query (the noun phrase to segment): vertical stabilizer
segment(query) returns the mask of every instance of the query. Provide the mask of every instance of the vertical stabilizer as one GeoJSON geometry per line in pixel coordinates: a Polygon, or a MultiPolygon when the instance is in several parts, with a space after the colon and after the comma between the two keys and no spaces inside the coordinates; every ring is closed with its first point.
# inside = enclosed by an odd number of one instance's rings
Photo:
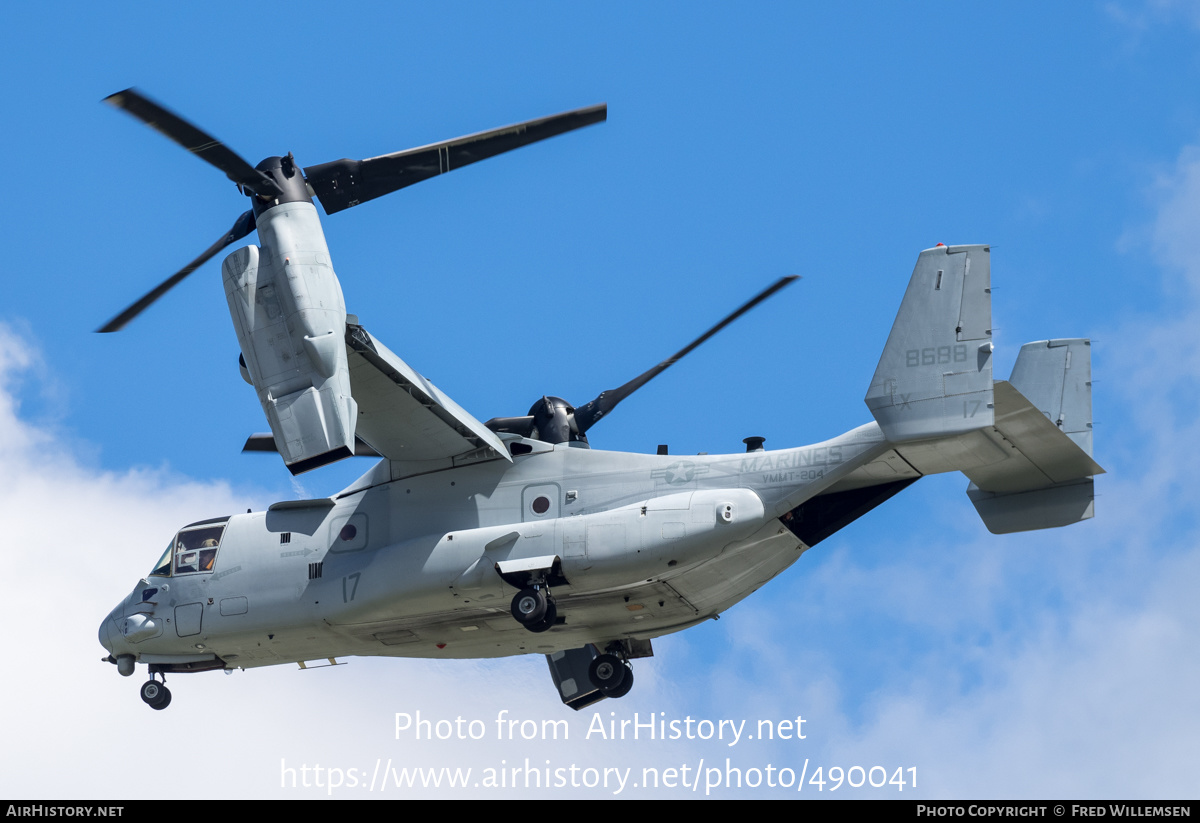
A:
{"type": "Polygon", "coordinates": [[[1012,385],[1065,434],[1090,456],[1094,456],[1092,445],[1092,418],[1090,340],[1076,338],[1038,341],[1022,346],[1009,381],[1012,385]]]}
{"type": "Polygon", "coordinates": [[[992,351],[990,273],[990,248],[984,245],[940,246],[922,251],[865,399],[867,404],[888,440],[894,443],[942,437],[976,430],[993,424],[992,351]]]}

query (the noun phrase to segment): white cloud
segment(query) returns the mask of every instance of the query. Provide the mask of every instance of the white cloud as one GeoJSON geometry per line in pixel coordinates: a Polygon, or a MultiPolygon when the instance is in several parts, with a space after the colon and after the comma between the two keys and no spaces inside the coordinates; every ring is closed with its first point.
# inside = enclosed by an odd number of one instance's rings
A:
{"type": "Polygon", "coordinates": [[[1200,4],[1193,0],[1141,0],[1141,2],[1108,2],[1103,6],[1109,17],[1128,29],[1139,33],[1154,25],[1168,25],[1180,20],[1196,28],[1200,28],[1200,4]]]}

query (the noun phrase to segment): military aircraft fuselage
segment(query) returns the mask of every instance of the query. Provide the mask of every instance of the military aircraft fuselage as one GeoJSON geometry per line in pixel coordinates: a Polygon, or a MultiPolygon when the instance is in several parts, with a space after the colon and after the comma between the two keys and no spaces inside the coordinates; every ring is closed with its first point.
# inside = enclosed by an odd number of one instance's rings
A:
{"type": "Polygon", "coordinates": [[[267,510],[186,527],[180,537],[224,524],[209,568],[195,566],[185,539],[176,539],[168,573],[146,576],[106,620],[100,636],[112,653],[180,667],[248,667],[356,654],[416,657],[490,657],[568,649],[613,638],[651,638],[707,620],[746,596],[798,558],[807,547],[783,520],[810,498],[876,460],[887,448],[876,426],[870,424],[834,440],[800,449],[715,456],[636,455],[512,438],[519,455],[511,462],[492,458],[406,475],[406,466],[383,461],[335,498],[279,503],[267,510]],[[540,558],[558,558],[552,588],[565,622],[542,634],[530,634],[509,615],[509,601],[517,590],[498,571],[540,558]]]}

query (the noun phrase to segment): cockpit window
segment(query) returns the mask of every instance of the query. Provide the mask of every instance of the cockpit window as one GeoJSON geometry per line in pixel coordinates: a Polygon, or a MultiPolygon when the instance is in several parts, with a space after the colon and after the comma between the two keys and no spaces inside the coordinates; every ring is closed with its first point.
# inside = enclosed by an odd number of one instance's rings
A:
{"type": "Polygon", "coordinates": [[[151,576],[171,576],[173,550],[174,548],[174,541],[170,541],[163,554],[150,573],[151,576]]]}
{"type": "Polygon", "coordinates": [[[175,574],[186,574],[212,571],[225,526],[223,523],[218,525],[203,526],[196,528],[185,529],[179,532],[174,541],[175,567],[175,574]]]}

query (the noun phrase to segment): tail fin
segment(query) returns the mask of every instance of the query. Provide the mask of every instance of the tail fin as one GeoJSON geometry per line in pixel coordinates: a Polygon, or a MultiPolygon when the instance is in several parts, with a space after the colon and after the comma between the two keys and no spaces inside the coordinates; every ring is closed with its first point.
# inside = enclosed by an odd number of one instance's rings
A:
{"type": "Polygon", "coordinates": [[[990,277],[990,248],[984,245],[940,246],[922,251],[865,399],[887,440],[897,443],[942,437],[976,430],[993,424],[992,343],[990,277]]]}
{"type": "Polygon", "coordinates": [[[1009,458],[987,466],[964,470],[971,481],[967,493],[989,530],[996,534],[1064,526],[1092,517],[1094,502],[1093,476],[1105,472],[1092,458],[1090,341],[1083,338],[1033,342],[1022,347],[1009,382],[995,383],[995,429],[1008,446],[1009,458]]]}
{"type": "Polygon", "coordinates": [[[1022,346],[1009,381],[1014,387],[1074,442],[1089,455],[1093,457],[1090,340],[1077,338],[1033,342],[1022,346]]]}

